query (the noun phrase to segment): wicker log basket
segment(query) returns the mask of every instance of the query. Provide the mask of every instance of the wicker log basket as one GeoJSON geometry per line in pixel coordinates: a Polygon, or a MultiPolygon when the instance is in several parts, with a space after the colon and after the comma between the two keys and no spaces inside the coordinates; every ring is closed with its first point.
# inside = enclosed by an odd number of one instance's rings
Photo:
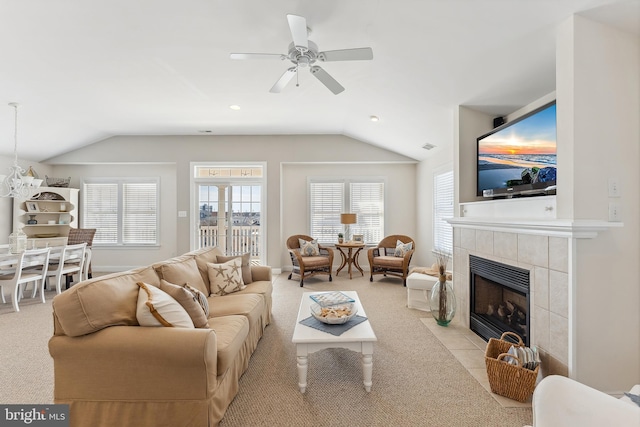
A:
{"type": "Polygon", "coordinates": [[[508,353],[511,346],[524,347],[524,343],[519,335],[511,332],[504,332],[500,339],[490,338],[485,351],[485,359],[489,383],[492,392],[520,402],[525,402],[531,397],[535,388],[539,369],[539,365],[533,370],[524,368],[520,359],[508,353]],[[517,345],[504,339],[507,335],[511,335],[518,339],[517,345]],[[516,365],[509,363],[503,359],[508,356],[518,361],[516,365]]]}

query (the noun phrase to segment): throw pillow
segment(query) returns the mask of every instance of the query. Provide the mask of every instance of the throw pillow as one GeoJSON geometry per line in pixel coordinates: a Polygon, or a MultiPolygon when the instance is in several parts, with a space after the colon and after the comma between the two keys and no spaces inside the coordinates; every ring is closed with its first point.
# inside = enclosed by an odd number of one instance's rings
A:
{"type": "Polygon", "coordinates": [[[212,295],[222,296],[247,288],[242,279],[241,270],[241,262],[236,258],[221,264],[215,263],[207,263],[210,285],[210,291],[212,295]]]}
{"type": "Polygon", "coordinates": [[[301,256],[316,256],[320,255],[318,243],[316,239],[309,241],[303,239],[299,239],[300,250],[301,256]]]}
{"type": "Polygon", "coordinates": [[[408,252],[412,250],[412,242],[406,243],[406,244],[402,242],[399,240],[397,240],[396,247],[394,252],[394,256],[397,257],[404,257],[408,252]]]}
{"type": "Polygon", "coordinates": [[[194,324],[185,309],[172,297],[165,292],[154,286],[142,282],[138,282],[139,289],[136,314],[136,317],[140,326],[160,326],[171,327],[194,328],[194,324]]]}
{"type": "Polygon", "coordinates": [[[208,300],[206,295],[197,289],[189,285],[189,283],[184,283],[183,287],[192,294],[201,307],[205,315],[208,319],[210,311],[208,300]]]}
{"type": "MultiPolygon", "coordinates": [[[[180,286],[161,279],[160,285],[160,289],[168,294],[176,300],[186,311],[189,315],[193,323],[196,328],[208,328],[207,317],[203,308],[194,294],[191,290],[185,287],[189,285],[180,286]]],[[[196,290],[196,292],[201,293],[196,290]]]]}
{"type": "Polygon", "coordinates": [[[233,256],[223,256],[219,255],[215,258],[217,263],[224,263],[233,259],[240,259],[242,267],[242,277],[245,284],[249,284],[253,282],[252,278],[251,265],[251,253],[244,253],[241,257],[233,256]]]}

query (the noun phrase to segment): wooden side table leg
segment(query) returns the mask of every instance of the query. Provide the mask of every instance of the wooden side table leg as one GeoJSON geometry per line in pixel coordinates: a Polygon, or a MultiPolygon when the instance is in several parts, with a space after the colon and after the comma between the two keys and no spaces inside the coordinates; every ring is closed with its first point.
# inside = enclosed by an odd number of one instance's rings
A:
{"type": "Polygon", "coordinates": [[[364,273],[362,268],[360,267],[359,262],[359,254],[362,249],[363,248],[358,248],[355,253],[353,257],[353,262],[356,268],[360,271],[362,276],[364,276],[364,273]]]}
{"type": "Polygon", "coordinates": [[[341,256],[341,264],[339,268],[338,268],[336,272],[336,277],[342,269],[346,266],[347,262],[347,257],[342,248],[338,247],[337,247],[341,256]]]}

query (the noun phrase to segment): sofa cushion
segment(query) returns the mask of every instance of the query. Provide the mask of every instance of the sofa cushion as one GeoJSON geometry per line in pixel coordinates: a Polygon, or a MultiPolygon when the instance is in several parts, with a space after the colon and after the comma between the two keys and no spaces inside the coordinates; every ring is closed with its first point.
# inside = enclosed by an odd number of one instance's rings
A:
{"type": "Polygon", "coordinates": [[[199,271],[207,290],[209,290],[209,283],[208,270],[207,263],[217,263],[217,256],[222,256],[225,254],[216,246],[212,247],[207,247],[192,251],[184,255],[192,256],[196,261],[197,266],[199,271]]]}
{"type": "Polygon", "coordinates": [[[241,273],[241,261],[235,258],[222,264],[212,263],[208,263],[210,290],[211,295],[223,296],[244,289],[246,285],[244,284],[241,273]]]}
{"type": "Polygon", "coordinates": [[[73,337],[89,334],[110,326],[134,326],[138,325],[136,314],[137,303],[139,288],[136,283],[139,281],[158,286],[160,281],[153,268],[149,266],[138,269],[101,276],[75,285],[68,290],[54,297],[53,302],[53,308],[59,325],[65,335],[73,337]]]}
{"type": "Polygon", "coordinates": [[[170,283],[163,279],[160,281],[160,289],[168,294],[178,302],[186,311],[190,317],[195,327],[200,328],[208,328],[207,318],[208,314],[208,302],[202,293],[186,284],[182,286],[170,283]],[[206,305],[206,313],[204,308],[201,304],[202,299],[206,305]]]}
{"type": "Polygon", "coordinates": [[[211,317],[219,317],[231,315],[243,315],[249,319],[250,327],[257,322],[262,322],[262,316],[265,309],[265,302],[263,297],[258,294],[234,294],[236,293],[222,297],[210,297],[210,299],[216,299],[216,304],[211,306],[211,317]]]}
{"type": "Polygon", "coordinates": [[[150,326],[155,327],[159,326],[170,327],[194,328],[194,324],[186,310],[171,296],[157,287],[140,282],[138,282],[139,289],[136,316],[140,326],[150,326]]]}
{"type": "Polygon", "coordinates": [[[242,273],[242,277],[245,284],[249,284],[253,281],[252,277],[251,264],[251,253],[246,253],[239,257],[235,256],[223,256],[221,255],[217,256],[216,263],[224,263],[233,259],[238,259],[241,261],[242,273]]]}
{"type": "Polygon", "coordinates": [[[208,321],[211,329],[215,330],[217,345],[217,376],[224,375],[228,369],[239,356],[238,354],[243,346],[246,339],[249,333],[249,321],[245,316],[237,315],[231,315],[227,316],[211,318],[208,321]]]}
{"type": "Polygon", "coordinates": [[[189,255],[184,255],[159,263],[153,265],[159,277],[171,283],[180,284],[188,283],[191,286],[208,295],[209,291],[202,278],[199,272],[195,258],[189,255]]]}

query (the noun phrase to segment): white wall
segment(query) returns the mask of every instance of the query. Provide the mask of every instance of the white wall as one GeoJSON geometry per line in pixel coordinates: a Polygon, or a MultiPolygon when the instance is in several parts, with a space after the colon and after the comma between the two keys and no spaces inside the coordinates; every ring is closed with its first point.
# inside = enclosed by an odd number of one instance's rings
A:
{"type": "MultiPolygon", "coordinates": [[[[454,203],[456,207],[461,203],[483,200],[483,198],[477,196],[477,138],[493,129],[493,116],[480,112],[468,107],[463,106],[459,106],[455,112],[455,137],[456,145],[454,155],[454,174],[456,178],[454,197],[454,203]]],[[[456,216],[459,216],[459,212],[456,212],[456,216]]]]}
{"type": "MultiPolygon", "coordinates": [[[[412,261],[412,265],[423,266],[430,266],[436,261],[433,252],[433,198],[434,174],[453,170],[453,147],[447,147],[445,148],[436,148],[432,156],[420,163],[417,168],[416,199],[418,218],[416,225],[416,240],[421,242],[422,246],[421,250],[415,253],[412,261]]],[[[454,170],[454,181],[458,180],[454,170]]]]}
{"type": "MultiPolygon", "coordinates": [[[[94,165],[80,166],[63,165],[55,167],[55,172],[58,176],[71,177],[70,187],[81,188],[83,179],[98,177],[160,178],[160,195],[161,203],[159,215],[160,225],[160,245],[152,248],[125,248],[111,249],[94,247],[92,258],[93,271],[119,271],[149,264],[178,255],[175,244],[177,240],[176,203],[176,166],[172,163],[166,164],[128,164],[94,165]]],[[[82,196],[82,189],[79,194],[80,202],[79,213],[81,217],[82,196]]]]}
{"type": "Polygon", "coordinates": [[[557,69],[559,182],[564,188],[558,195],[558,213],[577,219],[592,219],[607,220],[609,202],[619,203],[624,228],[608,230],[596,239],[578,240],[575,247],[575,263],[570,283],[574,290],[570,314],[575,325],[575,378],[593,387],[607,391],[627,390],[640,379],[640,309],[640,264],[640,171],[640,40],[635,36],[579,16],[575,16],[562,26],[558,39],[557,69]],[[618,199],[608,196],[608,178],[617,178],[622,192],[618,199]],[[571,182],[572,194],[564,194],[565,181],[571,182]]]}
{"type": "MultiPolygon", "coordinates": [[[[190,214],[185,218],[177,218],[177,211],[191,212],[189,187],[190,181],[190,162],[265,162],[267,166],[267,222],[266,233],[267,249],[266,263],[275,268],[280,268],[282,263],[282,249],[284,245],[280,220],[282,206],[288,205],[285,194],[281,194],[281,162],[340,163],[399,163],[413,171],[416,160],[341,135],[275,135],[271,136],[124,136],[111,138],[49,160],[56,173],[63,170],[73,177],[79,178],[83,172],[73,170],[80,166],[90,169],[99,164],[114,164],[114,171],[120,174],[135,173],[141,163],[155,163],[171,162],[175,164],[176,189],[174,194],[162,194],[162,200],[169,202],[172,210],[169,214],[177,224],[174,241],[170,236],[162,242],[179,254],[190,250],[189,220],[190,214]]],[[[131,265],[126,254],[114,253],[93,264],[95,269],[102,265],[131,265]]],[[[160,255],[153,252],[150,256],[160,255]]]]}
{"type": "MultiPolygon", "coordinates": [[[[308,186],[307,181],[309,177],[319,178],[324,177],[329,178],[372,177],[385,179],[385,235],[396,234],[403,234],[412,237],[416,242],[416,251],[414,257],[423,254],[431,247],[416,239],[416,223],[422,221],[422,215],[417,222],[416,213],[416,164],[387,164],[383,163],[371,164],[295,164],[287,163],[282,165],[282,235],[283,243],[290,235],[301,234],[309,234],[308,186]]],[[[281,264],[286,269],[290,270],[291,264],[290,258],[284,244],[281,249],[281,264]]],[[[359,257],[360,264],[364,269],[368,269],[367,255],[362,251],[359,257]]],[[[333,257],[337,268],[340,261],[340,255],[336,252],[333,257]]],[[[418,265],[414,261],[411,265],[418,265]]]]}
{"type": "MultiPolygon", "coordinates": [[[[9,234],[12,233],[13,203],[13,198],[0,198],[0,244],[7,244],[9,234]]],[[[40,178],[45,179],[45,175],[53,176],[51,167],[37,162],[31,162],[27,160],[19,158],[19,165],[27,170],[31,165],[40,178]]],[[[0,156],[0,175],[7,175],[10,167],[13,166],[14,157],[6,157],[0,156]]]]}

